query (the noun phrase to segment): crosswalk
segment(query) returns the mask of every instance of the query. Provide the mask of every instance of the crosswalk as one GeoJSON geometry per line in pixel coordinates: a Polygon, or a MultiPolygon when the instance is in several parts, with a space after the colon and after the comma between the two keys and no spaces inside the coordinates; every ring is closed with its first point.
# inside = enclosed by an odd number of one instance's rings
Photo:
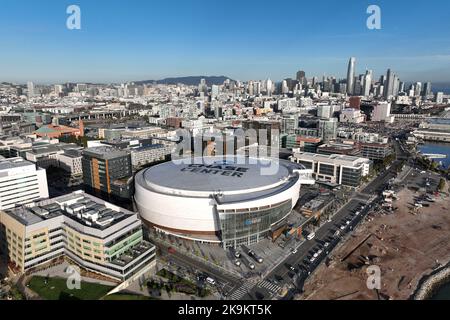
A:
{"type": "Polygon", "coordinates": [[[250,282],[245,282],[245,283],[233,292],[229,297],[230,300],[239,300],[241,299],[253,288],[254,284],[250,282]]]}
{"type": "Polygon", "coordinates": [[[270,292],[274,294],[278,294],[281,292],[282,288],[278,285],[270,282],[266,280],[264,280],[259,283],[258,282],[258,287],[264,288],[268,290],[270,292]]]}
{"type": "MultiPolygon", "coordinates": [[[[246,282],[234,291],[233,292],[229,297],[230,300],[239,300],[245,297],[245,296],[255,285],[255,283],[247,281],[246,282]]],[[[281,292],[282,288],[278,285],[270,282],[266,280],[261,280],[256,286],[267,290],[271,293],[274,294],[278,294],[281,292]]]]}

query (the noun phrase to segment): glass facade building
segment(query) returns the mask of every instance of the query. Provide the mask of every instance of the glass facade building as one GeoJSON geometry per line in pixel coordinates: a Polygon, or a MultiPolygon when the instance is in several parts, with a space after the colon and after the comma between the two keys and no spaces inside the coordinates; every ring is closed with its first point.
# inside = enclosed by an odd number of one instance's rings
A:
{"type": "Polygon", "coordinates": [[[256,243],[268,235],[271,230],[271,227],[289,214],[292,209],[292,200],[287,200],[287,201],[269,206],[262,207],[231,210],[219,210],[219,215],[221,230],[221,235],[223,246],[224,248],[233,247],[237,248],[241,245],[250,245],[256,243]]]}

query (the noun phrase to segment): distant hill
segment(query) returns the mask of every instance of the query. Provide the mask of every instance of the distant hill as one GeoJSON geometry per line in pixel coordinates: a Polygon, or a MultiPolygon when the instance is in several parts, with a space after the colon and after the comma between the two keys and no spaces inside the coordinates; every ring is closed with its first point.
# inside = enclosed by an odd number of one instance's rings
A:
{"type": "Polygon", "coordinates": [[[200,83],[201,79],[205,79],[208,86],[214,85],[218,85],[223,84],[224,81],[230,78],[223,76],[188,76],[184,77],[179,77],[167,78],[160,80],[153,80],[135,81],[135,83],[140,85],[147,84],[151,84],[156,82],[158,84],[176,84],[181,83],[187,85],[197,85],[200,83]]]}

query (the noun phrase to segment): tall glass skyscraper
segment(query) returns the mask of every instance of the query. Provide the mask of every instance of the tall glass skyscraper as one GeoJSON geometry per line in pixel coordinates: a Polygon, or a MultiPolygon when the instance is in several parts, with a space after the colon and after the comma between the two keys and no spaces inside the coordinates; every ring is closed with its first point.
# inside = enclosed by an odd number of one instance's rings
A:
{"type": "Polygon", "coordinates": [[[354,85],[355,69],[356,59],[353,57],[351,57],[348,65],[347,84],[347,93],[350,95],[352,95],[354,91],[354,85]]]}

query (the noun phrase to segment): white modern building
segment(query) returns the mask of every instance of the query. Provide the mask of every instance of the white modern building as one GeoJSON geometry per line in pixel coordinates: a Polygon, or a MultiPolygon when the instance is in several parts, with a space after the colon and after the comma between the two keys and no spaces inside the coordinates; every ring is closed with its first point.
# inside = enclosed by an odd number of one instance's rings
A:
{"type": "Polygon", "coordinates": [[[332,117],[333,113],[333,106],[327,104],[325,105],[318,105],[317,108],[317,116],[322,119],[329,119],[332,117]]]}
{"type": "Polygon", "coordinates": [[[224,248],[256,243],[279,228],[289,215],[299,199],[300,188],[302,184],[314,184],[311,170],[306,170],[301,166],[284,160],[266,160],[236,156],[224,161],[222,157],[212,157],[196,158],[185,164],[177,163],[173,161],[146,169],[137,174],[135,180],[135,200],[140,214],[145,223],[155,230],[189,240],[222,245],[224,248]]]}
{"type": "Polygon", "coordinates": [[[359,109],[347,108],[341,111],[340,117],[339,121],[342,123],[362,123],[366,120],[364,116],[359,109]]]}
{"type": "Polygon", "coordinates": [[[313,171],[313,175],[316,180],[336,184],[347,186],[355,188],[359,186],[363,177],[365,177],[369,175],[373,162],[369,159],[337,154],[329,155],[302,152],[298,149],[295,149],[290,161],[303,165],[304,167],[313,171]]]}
{"type": "Polygon", "coordinates": [[[36,165],[19,157],[18,158],[2,159],[0,161],[0,210],[9,209],[13,208],[17,205],[29,203],[39,199],[44,199],[49,197],[46,173],[45,169],[36,169],[36,165]]]}
{"type": "Polygon", "coordinates": [[[374,107],[371,120],[375,122],[384,122],[393,123],[395,119],[395,117],[391,115],[391,103],[387,102],[381,102],[374,106],[374,107]]]}
{"type": "Polygon", "coordinates": [[[69,150],[65,150],[63,154],[59,154],[58,157],[59,163],[59,167],[71,174],[73,176],[78,176],[82,175],[83,171],[82,170],[82,153],[80,150],[70,149],[69,150]]]}

